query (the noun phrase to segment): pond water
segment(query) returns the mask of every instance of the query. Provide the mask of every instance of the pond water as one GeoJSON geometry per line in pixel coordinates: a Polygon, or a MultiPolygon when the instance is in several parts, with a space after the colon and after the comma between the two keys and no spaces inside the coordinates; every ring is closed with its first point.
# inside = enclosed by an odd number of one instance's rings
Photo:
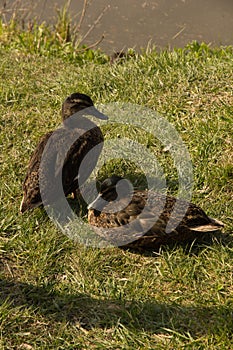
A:
{"type": "MultiPolygon", "coordinates": [[[[138,49],[147,46],[149,42],[155,45],[159,48],[168,47],[182,47],[187,43],[193,40],[204,41],[213,45],[233,45],[233,0],[159,0],[155,1],[151,0],[146,1],[142,0],[89,0],[80,33],[85,36],[90,30],[90,32],[85,39],[85,43],[92,44],[100,39],[104,33],[104,38],[98,46],[108,53],[131,47],[138,49]]],[[[0,0],[1,8],[5,4],[4,12],[9,15],[14,5],[18,10],[16,12],[27,18],[32,18],[36,15],[40,21],[45,20],[52,23],[56,15],[56,8],[62,7],[66,1],[62,0],[50,1],[30,1],[0,0]]],[[[70,4],[69,8],[75,23],[78,23],[82,11],[83,0],[70,0],[70,4]]]]}

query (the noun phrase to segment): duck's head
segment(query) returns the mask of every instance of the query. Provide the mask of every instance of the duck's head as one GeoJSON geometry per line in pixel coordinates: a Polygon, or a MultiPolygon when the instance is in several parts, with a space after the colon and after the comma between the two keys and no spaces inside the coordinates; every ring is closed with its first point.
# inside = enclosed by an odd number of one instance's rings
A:
{"type": "Polygon", "coordinates": [[[93,202],[88,205],[88,209],[95,209],[99,211],[103,211],[101,210],[110,202],[120,203],[120,202],[123,198],[127,198],[130,200],[132,196],[133,188],[131,183],[126,179],[116,175],[114,175],[106,179],[101,183],[99,193],[98,195],[93,202]]]}
{"type": "Polygon", "coordinates": [[[71,95],[66,98],[62,105],[62,118],[64,122],[67,118],[68,118],[76,113],[81,111],[82,109],[83,113],[81,114],[92,115],[100,119],[106,120],[109,118],[108,117],[97,110],[94,106],[92,99],[88,96],[84,94],[80,93],[72,93],[71,95]]]}
{"type": "MultiPolygon", "coordinates": [[[[112,175],[112,176],[106,179],[100,184],[100,188],[99,195],[100,195],[106,200],[110,200],[109,196],[110,197],[116,197],[117,195],[117,184],[118,186],[123,179],[124,182],[124,178],[121,177],[116,175],[112,175]]],[[[113,201],[116,198],[112,198],[113,201]]]]}

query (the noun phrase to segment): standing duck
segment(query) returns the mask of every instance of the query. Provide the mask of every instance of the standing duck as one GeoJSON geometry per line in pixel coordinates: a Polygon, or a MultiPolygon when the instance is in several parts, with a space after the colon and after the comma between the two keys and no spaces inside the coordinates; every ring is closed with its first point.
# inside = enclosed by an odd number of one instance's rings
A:
{"type": "Polygon", "coordinates": [[[126,195],[127,189],[123,186],[121,190],[119,185],[123,180],[129,182],[118,176],[114,175],[102,182],[98,196],[88,207],[88,222],[92,227],[96,234],[111,244],[124,248],[130,248],[134,250],[149,249],[157,250],[162,245],[178,242],[193,240],[201,235],[201,233],[218,231],[224,226],[222,223],[207,216],[203,210],[194,204],[159,193],[145,190],[133,190],[126,195]],[[177,226],[173,228],[171,232],[166,232],[166,228],[170,218],[175,216],[173,210],[175,204],[179,206],[176,212],[177,226]],[[183,217],[182,208],[188,208],[183,217]]]}
{"type": "Polygon", "coordinates": [[[92,115],[100,119],[108,120],[108,117],[101,113],[94,107],[93,102],[89,96],[81,93],[74,93],[67,97],[62,106],[62,114],[63,126],[53,132],[46,133],[40,140],[30,160],[25,179],[23,183],[23,198],[20,207],[21,213],[39,206],[42,204],[41,191],[41,185],[44,187],[50,203],[56,197],[57,185],[61,182],[65,196],[76,192],[89,176],[97,163],[103,144],[103,135],[99,127],[84,115],[92,115]],[[89,161],[85,168],[80,170],[80,166],[84,158],[93,147],[92,157],[89,157],[89,161]]]}

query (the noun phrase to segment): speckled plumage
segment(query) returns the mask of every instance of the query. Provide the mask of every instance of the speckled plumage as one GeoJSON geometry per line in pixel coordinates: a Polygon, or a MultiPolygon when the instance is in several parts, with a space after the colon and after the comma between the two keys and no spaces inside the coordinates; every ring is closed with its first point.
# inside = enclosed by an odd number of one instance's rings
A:
{"type": "Polygon", "coordinates": [[[189,241],[199,237],[203,232],[210,232],[219,231],[224,224],[207,216],[203,210],[194,204],[169,196],[154,192],[150,192],[150,197],[147,203],[148,192],[145,190],[134,190],[130,200],[123,197],[118,202],[122,209],[117,212],[108,212],[108,206],[111,210],[111,202],[116,199],[116,185],[121,178],[114,176],[104,181],[101,186],[99,198],[89,205],[88,217],[88,221],[93,227],[96,233],[112,244],[127,248],[138,249],[157,249],[162,245],[178,242],[189,241]],[[176,217],[178,226],[170,232],[166,234],[166,227],[169,220],[174,213],[173,211],[175,203],[179,204],[176,213],[176,217]],[[134,230],[131,229],[124,232],[124,225],[129,224],[130,222],[133,226],[134,230]],[[98,201],[104,199],[110,204],[104,205],[98,207],[98,201]],[[188,207],[184,218],[182,210],[185,204],[188,207]],[[131,235],[130,241],[125,237],[123,235],[131,235]],[[113,229],[117,227],[123,228],[119,231],[113,229]],[[122,237],[116,237],[117,234],[122,235],[122,237]],[[143,210],[146,204],[147,204],[146,210],[143,210]],[[93,208],[101,208],[99,211],[93,208]],[[136,223],[134,226],[134,219],[136,223]]]}
{"type": "Polygon", "coordinates": [[[63,126],[53,132],[49,132],[41,138],[30,160],[23,186],[23,198],[20,208],[21,213],[34,208],[42,204],[41,194],[41,190],[40,186],[44,187],[50,201],[56,198],[56,188],[61,178],[65,196],[72,193],[87,179],[95,166],[102,148],[103,135],[99,127],[89,119],[84,116],[84,114],[92,115],[104,120],[108,118],[96,110],[90,97],[86,95],[78,93],[72,93],[64,102],[62,106],[62,112],[63,126]],[[77,179],[81,163],[84,158],[93,147],[95,147],[95,152],[84,173],[77,179]],[[69,144],[70,140],[74,141],[70,148],[66,149],[69,144]],[[79,112],[76,118],[76,112],[79,112]],[[43,159],[43,167],[41,164],[43,159]]]}

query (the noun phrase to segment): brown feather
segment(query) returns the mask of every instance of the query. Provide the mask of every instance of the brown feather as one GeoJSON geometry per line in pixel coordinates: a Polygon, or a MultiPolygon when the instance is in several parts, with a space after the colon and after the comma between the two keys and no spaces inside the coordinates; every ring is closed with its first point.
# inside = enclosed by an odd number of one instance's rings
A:
{"type": "MultiPolygon", "coordinates": [[[[161,245],[192,240],[199,237],[201,232],[212,232],[219,231],[224,225],[219,221],[209,218],[201,208],[192,203],[188,203],[183,200],[177,199],[174,197],[154,192],[150,192],[150,202],[147,204],[148,192],[145,190],[134,190],[133,196],[129,204],[124,208],[117,212],[113,213],[108,212],[108,204],[100,211],[90,207],[88,213],[88,223],[92,225],[95,232],[106,240],[111,244],[118,245],[125,248],[142,249],[156,249],[161,245]],[[173,214],[174,205],[179,208],[176,212],[176,218],[178,221],[178,226],[168,233],[166,231],[167,224],[173,214]],[[124,228],[124,225],[135,222],[135,226],[129,230],[124,228]],[[184,216],[182,211],[183,207],[188,204],[187,210],[184,216]],[[113,227],[118,227],[120,230],[114,230],[113,227]],[[146,210],[142,211],[145,205],[147,205],[146,210]]],[[[101,197],[110,201],[116,198],[116,188],[109,186],[109,189],[105,187],[101,197]]]]}
{"type": "Polygon", "coordinates": [[[63,190],[65,196],[75,191],[89,176],[95,166],[102,148],[103,135],[99,127],[93,122],[83,116],[81,112],[77,118],[70,118],[73,114],[88,107],[88,114],[92,114],[98,118],[107,119],[106,117],[96,110],[90,97],[83,94],[74,93],[65,100],[62,107],[62,118],[64,123],[62,127],[53,132],[49,132],[41,138],[30,160],[23,186],[23,197],[20,208],[21,212],[34,208],[42,204],[41,193],[41,185],[46,191],[46,196],[51,204],[51,201],[56,199],[58,185],[60,180],[62,181],[63,190]],[[86,167],[85,171],[79,179],[76,178],[79,173],[81,163],[90,150],[97,145],[99,145],[96,149],[94,156],[86,167]],[[74,139],[74,142],[67,153],[67,142],[74,139]],[[42,159],[43,154],[43,165],[41,165],[42,159]]]}

